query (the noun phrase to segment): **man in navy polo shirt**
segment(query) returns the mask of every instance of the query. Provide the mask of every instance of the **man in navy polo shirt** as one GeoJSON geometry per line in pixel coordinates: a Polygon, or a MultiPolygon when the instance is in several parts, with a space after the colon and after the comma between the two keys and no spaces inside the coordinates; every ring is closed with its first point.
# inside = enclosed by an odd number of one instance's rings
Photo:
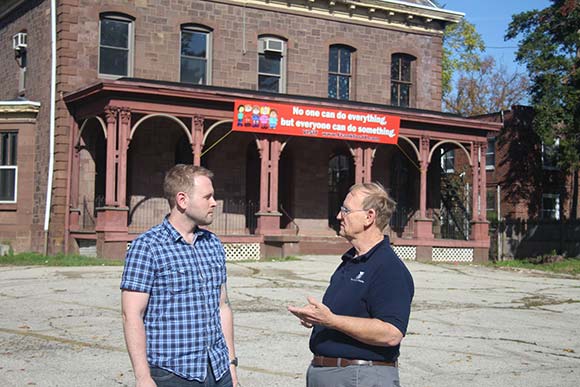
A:
{"type": "Polygon", "coordinates": [[[315,354],[307,373],[307,387],[399,386],[398,360],[400,343],[406,333],[414,290],[413,280],[409,271],[390,246],[388,237],[383,235],[383,230],[388,224],[396,204],[378,182],[353,185],[345,199],[337,216],[340,221],[340,235],[349,241],[353,247],[343,255],[341,263],[331,278],[330,283],[321,303],[312,297],[308,297],[308,305],[301,307],[288,306],[288,310],[300,319],[301,325],[313,329],[310,341],[310,349],[315,354]]]}
{"type": "Polygon", "coordinates": [[[121,285],[123,322],[126,344],[135,374],[136,387],[231,387],[237,385],[236,367],[237,363],[234,346],[233,316],[227,296],[225,254],[222,244],[214,234],[199,227],[212,224],[216,204],[212,182],[212,172],[202,167],[181,164],[175,166],[166,174],[163,189],[171,208],[169,214],[160,225],[154,227],[133,241],[127,253],[121,285]]]}

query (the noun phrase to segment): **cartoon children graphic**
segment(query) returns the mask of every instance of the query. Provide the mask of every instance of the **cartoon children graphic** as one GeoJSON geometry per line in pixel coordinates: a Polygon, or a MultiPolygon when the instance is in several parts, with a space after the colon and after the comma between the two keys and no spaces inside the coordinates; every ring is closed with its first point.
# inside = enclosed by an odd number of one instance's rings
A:
{"type": "Polygon", "coordinates": [[[269,120],[270,107],[266,106],[262,106],[260,109],[260,128],[266,129],[268,128],[269,120]]]}
{"type": "Polygon", "coordinates": [[[271,129],[275,129],[277,125],[278,121],[277,112],[276,110],[272,110],[270,111],[269,122],[269,128],[271,129]]]}
{"type": "Polygon", "coordinates": [[[244,115],[243,122],[244,126],[251,126],[252,118],[252,105],[248,104],[247,104],[245,105],[244,106],[244,115]]]}
{"type": "Polygon", "coordinates": [[[254,127],[259,127],[259,122],[260,110],[259,106],[255,105],[254,105],[252,109],[252,122],[251,126],[254,127]]]}
{"type": "Polygon", "coordinates": [[[245,110],[243,105],[240,105],[237,110],[238,110],[237,117],[237,126],[241,126],[243,125],[244,111],[245,110]]]}

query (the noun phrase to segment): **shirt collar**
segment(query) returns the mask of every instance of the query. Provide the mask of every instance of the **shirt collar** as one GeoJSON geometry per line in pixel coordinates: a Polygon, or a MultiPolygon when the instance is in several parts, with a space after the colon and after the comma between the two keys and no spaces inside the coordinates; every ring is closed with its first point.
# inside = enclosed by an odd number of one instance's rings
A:
{"type": "MultiPolygon", "coordinates": [[[[166,230],[168,232],[171,239],[176,242],[181,241],[185,241],[183,237],[168,220],[168,216],[166,216],[163,221],[162,225],[166,230]]],[[[194,236],[192,244],[195,244],[196,240],[206,238],[209,234],[209,232],[196,226],[196,228],[194,232],[194,236]]]]}
{"type": "Polygon", "coordinates": [[[356,262],[358,261],[362,262],[366,261],[371,258],[376,250],[382,245],[386,243],[387,245],[390,243],[389,238],[386,234],[383,240],[379,242],[375,245],[368,251],[364,254],[355,257],[356,251],[354,247],[348,250],[342,257],[343,262],[350,261],[356,262]]]}

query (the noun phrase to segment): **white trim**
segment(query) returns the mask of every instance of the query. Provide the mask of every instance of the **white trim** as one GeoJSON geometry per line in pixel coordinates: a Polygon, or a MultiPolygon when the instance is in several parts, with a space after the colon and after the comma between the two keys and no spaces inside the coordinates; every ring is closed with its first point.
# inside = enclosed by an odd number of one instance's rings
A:
{"type": "Polygon", "coordinates": [[[40,107],[41,103],[40,102],[28,101],[0,101],[0,106],[33,106],[40,107]]]}
{"type": "MultiPolygon", "coordinates": [[[[98,34],[97,64],[98,76],[99,78],[108,79],[118,79],[124,77],[133,77],[134,55],[134,20],[130,18],[121,15],[107,14],[106,12],[99,15],[98,34]],[[121,75],[102,73],[100,67],[100,61],[101,45],[100,38],[102,27],[102,20],[104,19],[115,20],[128,23],[127,49],[128,53],[127,58],[127,74],[121,75]]],[[[111,47],[115,49],[119,47],[111,47]]]]}
{"type": "Polygon", "coordinates": [[[437,11],[446,13],[459,16],[465,16],[465,13],[456,11],[452,11],[442,8],[437,7],[433,2],[429,0],[429,3],[433,4],[431,5],[433,6],[426,6],[418,4],[415,4],[407,2],[392,0],[379,0],[379,2],[390,3],[401,5],[405,6],[406,7],[422,9],[427,10],[437,10],[437,11]]]}
{"type": "MultiPolygon", "coordinates": [[[[276,36],[270,35],[263,35],[258,38],[258,47],[257,70],[257,90],[260,91],[259,84],[259,79],[260,75],[275,77],[278,76],[279,78],[279,86],[277,92],[281,94],[286,93],[287,85],[287,41],[283,39],[276,36]],[[283,46],[282,52],[274,54],[280,56],[280,74],[266,73],[260,73],[260,55],[266,55],[265,52],[260,52],[260,46],[261,48],[265,39],[273,40],[277,40],[281,42],[283,46]]],[[[266,89],[261,91],[267,91],[266,89]]]]}
{"type": "Polygon", "coordinates": [[[180,30],[179,65],[179,82],[182,83],[191,84],[182,80],[181,68],[182,58],[190,58],[201,59],[203,58],[186,56],[182,55],[182,44],[181,46],[183,32],[193,32],[202,33],[206,35],[206,57],[204,58],[206,62],[205,81],[204,85],[212,85],[212,62],[213,30],[209,28],[202,25],[192,25],[190,26],[182,26],[180,30]]]}
{"type": "Polygon", "coordinates": [[[541,219],[552,220],[560,220],[560,195],[558,194],[542,194],[541,211],[541,219]],[[554,202],[554,208],[552,209],[545,209],[544,206],[544,199],[555,199],[554,202]],[[549,218],[545,216],[546,211],[549,211],[550,213],[554,213],[555,216],[549,218]]]}
{"type": "Polygon", "coordinates": [[[13,169],[15,170],[14,193],[14,200],[0,200],[1,205],[2,204],[12,204],[17,203],[18,197],[18,165],[0,165],[0,170],[9,169],[13,169]]]}

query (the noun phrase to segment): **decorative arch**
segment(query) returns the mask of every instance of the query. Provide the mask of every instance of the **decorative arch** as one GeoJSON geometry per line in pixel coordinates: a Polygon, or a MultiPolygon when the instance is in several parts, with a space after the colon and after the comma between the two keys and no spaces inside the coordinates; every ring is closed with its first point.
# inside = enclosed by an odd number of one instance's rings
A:
{"type": "MultiPolygon", "coordinates": [[[[420,160],[420,155],[419,151],[414,143],[408,138],[404,136],[400,135],[399,134],[399,139],[402,139],[408,143],[414,151],[418,161],[420,160]]],[[[373,148],[372,157],[374,159],[378,148],[377,146],[374,150],[373,148]]]]}
{"type": "Polygon", "coordinates": [[[78,147],[82,134],[83,130],[84,130],[88,122],[92,119],[96,119],[100,124],[103,131],[104,138],[107,139],[107,134],[106,125],[104,121],[101,117],[97,116],[93,116],[95,117],[91,117],[84,120],[79,129],[78,137],[76,139],[74,143],[76,147],[77,145],[78,147]]]}
{"type": "Polygon", "coordinates": [[[452,140],[442,140],[435,144],[431,150],[428,158],[428,162],[431,162],[431,159],[434,152],[439,146],[446,143],[450,143],[456,145],[461,149],[463,150],[466,155],[469,162],[469,165],[473,167],[473,163],[471,157],[469,153],[462,144],[456,141],[452,140]]]}
{"type": "Polygon", "coordinates": [[[129,140],[132,140],[135,132],[142,122],[150,118],[155,117],[164,117],[169,119],[175,122],[183,129],[187,136],[190,143],[192,143],[192,139],[191,135],[190,130],[182,121],[175,117],[171,115],[162,113],[157,113],[155,114],[150,114],[143,117],[137,121],[131,130],[130,137],[129,135],[129,140]]]}
{"type": "Polygon", "coordinates": [[[225,123],[231,123],[234,121],[231,119],[227,119],[219,121],[218,121],[213,124],[206,130],[205,131],[201,145],[204,146],[207,139],[212,131],[217,127],[225,123]]]}

